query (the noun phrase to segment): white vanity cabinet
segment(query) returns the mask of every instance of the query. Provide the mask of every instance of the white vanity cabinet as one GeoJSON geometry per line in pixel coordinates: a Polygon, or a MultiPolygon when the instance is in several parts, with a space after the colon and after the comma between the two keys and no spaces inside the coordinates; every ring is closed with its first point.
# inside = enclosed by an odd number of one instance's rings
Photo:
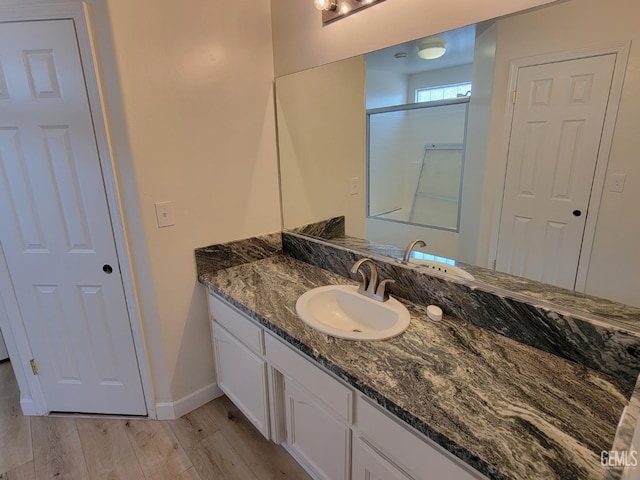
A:
{"type": "Polygon", "coordinates": [[[486,478],[437,444],[392,416],[360,394],[356,403],[356,417],[354,433],[354,467],[352,480],[377,479],[401,479],[430,480],[442,479],[455,480],[477,480],[486,478]]]}
{"type": "Polygon", "coordinates": [[[468,480],[485,478],[439,446],[399,420],[309,360],[290,346],[215,295],[209,295],[216,368],[220,388],[260,431],[266,437],[283,445],[316,480],[428,480],[433,479],[468,480]]]}
{"type": "Polygon", "coordinates": [[[374,450],[371,445],[368,444],[364,438],[357,435],[353,438],[352,451],[352,460],[353,464],[351,480],[410,480],[410,478],[404,474],[394,465],[387,459],[374,450]]]}
{"type": "Polygon", "coordinates": [[[286,430],[285,446],[296,459],[303,464],[314,478],[330,480],[348,480],[350,476],[351,421],[353,408],[353,390],[333,378],[276,338],[267,333],[265,339],[267,360],[281,377],[283,386],[282,405],[275,404],[274,409],[284,411],[286,430]]]}
{"type": "Polygon", "coordinates": [[[270,439],[269,407],[267,377],[267,363],[262,354],[264,349],[263,344],[264,333],[262,328],[252,323],[239,312],[217,297],[210,296],[209,301],[212,324],[213,345],[218,386],[266,438],[270,439]]]}

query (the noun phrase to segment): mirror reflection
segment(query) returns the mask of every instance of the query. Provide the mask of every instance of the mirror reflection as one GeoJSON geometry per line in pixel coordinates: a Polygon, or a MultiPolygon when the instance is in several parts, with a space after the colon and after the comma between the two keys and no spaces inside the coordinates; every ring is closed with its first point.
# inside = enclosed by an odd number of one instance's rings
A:
{"type": "Polygon", "coordinates": [[[421,40],[278,78],[276,88],[284,228],[293,228],[344,214],[347,235],[402,248],[418,237],[428,243],[421,251],[640,307],[637,288],[640,283],[640,221],[636,211],[640,197],[637,120],[640,103],[640,55],[635,44],[640,34],[633,21],[640,13],[640,5],[632,0],[572,0],[439,35],[444,39],[446,52],[439,59],[425,60],[417,55],[421,40]],[[393,148],[407,132],[398,119],[390,128],[370,128],[367,141],[366,114],[418,101],[449,86],[472,83],[463,141],[429,140],[427,127],[411,151],[393,148]],[[455,197],[433,174],[421,179],[425,145],[463,143],[464,162],[457,228],[442,228],[432,217],[446,216],[442,205],[424,208],[427,221],[411,221],[412,204],[424,185],[434,196],[455,197]],[[370,155],[367,170],[368,143],[383,151],[370,155]],[[434,184],[444,189],[433,193],[434,184]]]}
{"type": "Polygon", "coordinates": [[[417,104],[371,110],[367,111],[367,147],[368,187],[367,218],[372,219],[388,220],[419,225],[430,228],[458,231],[463,167],[468,98],[461,102],[457,100],[427,101],[417,104]]]}

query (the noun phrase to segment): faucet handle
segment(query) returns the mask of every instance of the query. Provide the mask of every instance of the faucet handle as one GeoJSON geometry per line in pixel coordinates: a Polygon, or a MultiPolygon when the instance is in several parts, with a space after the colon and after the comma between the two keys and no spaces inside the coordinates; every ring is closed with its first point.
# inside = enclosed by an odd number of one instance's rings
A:
{"type": "Polygon", "coordinates": [[[388,300],[389,298],[388,292],[386,292],[386,285],[390,283],[395,283],[395,280],[391,279],[385,279],[379,283],[376,293],[376,296],[383,302],[388,300]]]}

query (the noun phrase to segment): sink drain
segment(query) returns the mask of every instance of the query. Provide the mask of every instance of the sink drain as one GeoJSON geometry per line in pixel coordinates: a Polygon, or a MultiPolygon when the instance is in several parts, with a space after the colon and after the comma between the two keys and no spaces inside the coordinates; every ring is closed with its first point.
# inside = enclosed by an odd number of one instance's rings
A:
{"type": "Polygon", "coordinates": [[[352,332],[357,333],[362,333],[362,331],[358,329],[353,329],[352,332]]]}

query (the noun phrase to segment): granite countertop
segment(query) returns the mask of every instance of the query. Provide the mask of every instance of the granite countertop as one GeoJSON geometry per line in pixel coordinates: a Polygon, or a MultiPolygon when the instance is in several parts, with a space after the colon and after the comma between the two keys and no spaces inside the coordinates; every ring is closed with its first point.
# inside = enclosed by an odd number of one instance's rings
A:
{"type": "Polygon", "coordinates": [[[447,315],[439,322],[431,322],[426,315],[426,308],[401,300],[412,314],[411,325],[404,334],[389,340],[374,342],[357,342],[330,337],[307,326],[295,314],[295,303],[298,297],[309,289],[328,284],[356,284],[352,280],[281,254],[224,269],[201,273],[200,281],[296,348],[488,477],[498,479],[601,479],[606,473],[600,462],[600,452],[612,449],[618,421],[629,399],[608,376],[447,315]]]}

